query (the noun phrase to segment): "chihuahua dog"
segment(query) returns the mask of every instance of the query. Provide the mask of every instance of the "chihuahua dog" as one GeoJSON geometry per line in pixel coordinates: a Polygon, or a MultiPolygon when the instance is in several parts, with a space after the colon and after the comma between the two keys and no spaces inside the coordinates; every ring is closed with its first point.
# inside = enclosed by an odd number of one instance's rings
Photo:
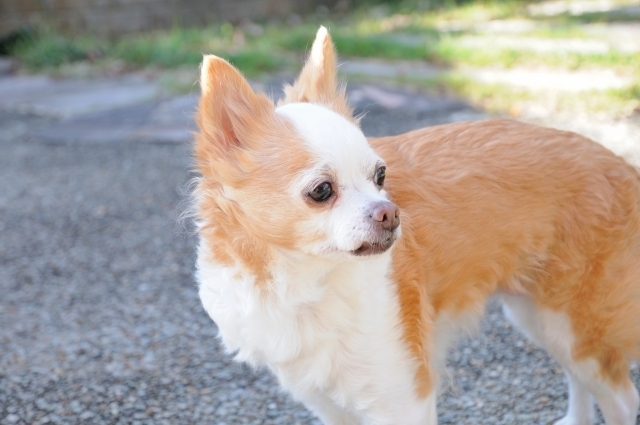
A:
{"type": "Polygon", "coordinates": [[[287,390],[329,425],[437,424],[436,395],[446,353],[456,335],[477,326],[489,296],[500,297],[507,316],[533,341],[548,351],[564,368],[569,385],[569,412],[555,425],[587,425],[595,422],[595,399],[608,425],[635,425],[640,397],[629,376],[629,364],[640,352],[640,178],[637,170],[601,146],[579,135],[500,119],[435,126],[397,136],[366,139],[336,77],[336,55],[328,31],[321,26],[301,74],[277,106],[263,94],[256,93],[237,70],[221,58],[205,55],[201,70],[202,95],[197,114],[198,132],[195,136],[195,157],[200,176],[193,194],[199,235],[197,274],[201,302],[218,327],[222,343],[237,360],[268,367],[287,390]]]}

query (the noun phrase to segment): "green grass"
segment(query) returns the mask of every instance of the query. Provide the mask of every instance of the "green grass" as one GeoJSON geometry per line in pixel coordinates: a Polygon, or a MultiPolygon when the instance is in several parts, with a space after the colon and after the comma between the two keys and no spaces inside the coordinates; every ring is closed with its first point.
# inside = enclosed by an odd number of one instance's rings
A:
{"type": "Polygon", "coordinates": [[[525,36],[549,39],[586,39],[590,38],[584,28],[580,24],[568,23],[545,23],[532,30],[526,31],[520,34],[521,36],[525,36]]]}
{"type": "Polygon", "coordinates": [[[103,39],[76,37],[66,37],[51,31],[43,31],[20,43],[13,49],[12,54],[23,62],[26,67],[34,71],[50,71],[73,62],[84,61],[92,62],[98,66],[102,63],[115,60],[122,61],[130,68],[156,67],[161,68],[175,68],[185,66],[196,66],[201,62],[203,54],[212,53],[227,59],[250,76],[273,71],[282,67],[285,61],[278,51],[273,52],[271,43],[266,43],[255,37],[244,37],[244,40],[234,40],[234,28],[227,24],[201,29],[189,29],[175,28],[169,31],[161,31],[122,38],[114,41],[103,39]]]}
{"type": "Polygon", "coordinates": [[[97,45],[91,40],[85,40],[66,38],[53,33],[48,33],[30,37],[20,42],[14,49],[12,53],[26,64],[31,69],[39,70],[44,68],[57,67],[66,63],[89,59],[91,52],[97,51],[97,45]]]}
{"type": "MultiPolygon", "coordinates": [[[[627,53],[612,49],[605,53],[586,53],[566,51],[560,52],[540,52],[523,49],[519,50],[510,48],[478,48],[465,46],[458,38],[444,38],[438,43],[431,46],[429,57],[433,60],[449,66],[490,67],[512,68],[517,67],[542,67],[573,70],[593,68],[605,68],[617,70],[623,72],[635,72],[640,71],[640,55],[636,52],[627,53]]],[[[488,46],[491,41],[487,39],[488,46]]]]}
{"type": "MultiPolygon", "coordinates": [[[[98,63],[105,58],[123,61],[133,68],[151,67],[168,68],[200,64],[203,53],[211,53],[226,58],[249,76],[284,68],[290,64],[291,53],[303,54],[309,49],[318,26],[314,25],[296,28],[267,28],[268,37],[243,36],[244,40],[240,45],[234,45],[233,37],[221,34],[219,28],[201,30],[189,29],[179,29],[124,38],[114,42],[103,40],[84,40],[73,37],[66,38],[50,33],[42,34],[16,48],[14,53],[30,70],[39,71],[55,68],[72,62],[88,60],[98,63]]],[[[365,57],[378,57],[388,59],[427,59],[426,36],[408,43],[397,35],[380,33],[357,33],[337,30],[331,34],[337,49],[342,56],[365,57]]]]}
{"type": "Polygon", "coordinates": [[[264,34],[250,35],[228,23],[193,29],[182,28],[124,37],[114,40],[67,36],[48,30],[43,31],[17,46],[12,53],[30,69],[36,71],[49,70],[78,61],[87,61],[98,64],[105,60],[121,60],[130,68],[147,67],[172,68],[200,63],[202,53],[212,53],[227,58],[249,76],[289,67],[292,53],[299,54],[308,51],[319,24],[330,27],[335,44],[341,55],[356,57],[377,57],[387,59],[426,59],[430,56],[427,46],[437,42],[438,32],[435,26],[438,20],[465,17],[471,19],[494,18],[507,15],[524,2],[516,0],[498,1],[443,0],[424,2],[406,0],[400,2],[380,1],[386,8],[382,15],[379,8],[360,8],[343,17],[311,18],[298,25],[268,24],[263,26],[264,34]]]}
{"type": "MultiPolygon", "coordinates": [[[[387,59],[427,59],[427,41],[433,37],[433,32],[416,39],[408,34],[409,42],[402,38],[403,33],[386,33],[375,30],[342,30],[338,24],[330,27],[332,39],[338,52],[343,56],[350,57],[375,57],[387,59]]],[[[290,31],[280,31],[277,35],[279,47],[284,49],[301,53],[308,51],[315,36],[318,26],[314,25],[301,28],[297,28],[290,31]]]]}

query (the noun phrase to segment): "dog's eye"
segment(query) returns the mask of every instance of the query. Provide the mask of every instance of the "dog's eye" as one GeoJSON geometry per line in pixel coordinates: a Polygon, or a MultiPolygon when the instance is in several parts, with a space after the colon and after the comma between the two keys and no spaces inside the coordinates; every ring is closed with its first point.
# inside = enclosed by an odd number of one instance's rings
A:
{"type": "Polygon", "coordinates": [[[331,184],[328,182],[323,182],[313,189],[309,194],[312,199],[317,202],[323,202],[327,200],[331,196],[333,192],[331,184]]]}
{"type": "Polygon", "coordinates": [[[384,166],[380,166],[376,171],[374,179],[375,184],[379,186],[379,187],[383,187],[386,174],[386,167],[384,166]]]}

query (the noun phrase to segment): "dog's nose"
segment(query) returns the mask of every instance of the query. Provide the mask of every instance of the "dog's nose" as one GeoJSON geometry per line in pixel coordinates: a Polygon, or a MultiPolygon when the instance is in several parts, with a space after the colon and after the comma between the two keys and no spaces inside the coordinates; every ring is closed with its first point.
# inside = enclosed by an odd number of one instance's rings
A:
{"type": "Polygon", "coordinates": [[[372,207],[369,217],[372,219],[385,230],[393,231],[400,225],[399,210],[397,206],[391,202],[380,202],[372,207]]]}

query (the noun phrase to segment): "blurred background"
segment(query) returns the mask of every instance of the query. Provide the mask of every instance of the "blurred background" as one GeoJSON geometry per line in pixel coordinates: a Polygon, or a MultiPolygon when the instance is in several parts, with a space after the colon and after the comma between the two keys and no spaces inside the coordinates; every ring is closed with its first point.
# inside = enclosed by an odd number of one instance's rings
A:
{"type": "Polygon", "coordinates": [[[345,65],[340,69],[351,82],[384,82],[462,98],[485,111],[565,126],[581,126],[593,137],[608,137],[592,125],[594,120],[610,124],[638,116],[640,92],[640,2],[632,0],[556,0],[552,1],[496,0],[215,0],[48,0],[0,0],[0,53],[12,59],[3,69],[16,68],[19,73],[43,73],[59,77],[80,77],[121,74],[139,71],[161,75],[164,87],[176,93],[191,92],[202,53],[214,53],[228,59],[248,76],[257,79],[294,75],[320,24],[328,26],[345,65]]]}
{"type": "MultiPolygon", "coordinates": [[[[340,73],[348,83],[348,98],[362,118],[363,131],[370,136],[394,134],[428,125],[501,116],[583,133],[640,166],[640,0],[428,0],[0,0],[0,424],[318,424],[311,414],[280,391],[270,374],[234,363],[215,341],[216,328],[200,306],[193,276],[196,240],[188,226],[176,225],[192,176],[190,150],[193,112],[198,99],[198,67],[204,52],[226,57],[250,79],[253,86],[278,99],[283,82],[291,81],[299,70],[320,24],[329,28],[340,57],[340,73]]],[[[511,328],[493,303],[478,337],[460,342],[448,362],[454,379],[439,403],[441,424],[549,424],[563,415],[568,398],[560,367],[511,328]]],[[[639,385],[640,374],[634,365],[633,377],[639,385]]]]}

